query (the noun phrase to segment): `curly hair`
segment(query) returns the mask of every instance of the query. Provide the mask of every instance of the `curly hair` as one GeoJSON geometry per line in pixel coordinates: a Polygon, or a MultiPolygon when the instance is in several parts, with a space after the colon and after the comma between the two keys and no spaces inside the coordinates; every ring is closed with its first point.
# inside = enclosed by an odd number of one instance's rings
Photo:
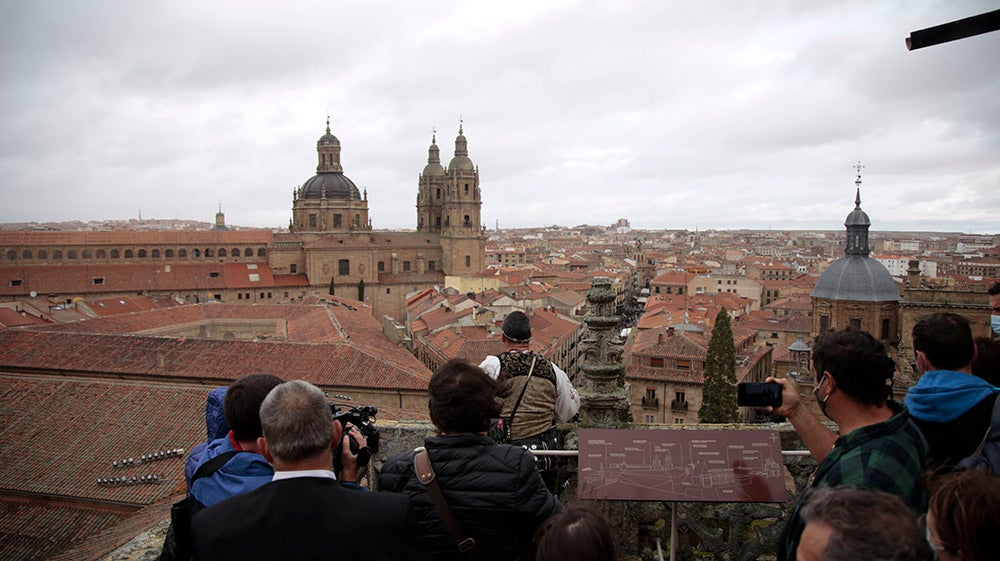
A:
{"type": "Polygon", "coordinates": [[[882,406],[891,395],[895,368],[895,362],[889,357],[883,344],[869,333],[848,328],[842,330],[823,333],[816,338],[813,353],[813,358],[817,379],[821,378],[824,372],[829,372],[836,382],[838,388],[857,401],[882,406]]]}

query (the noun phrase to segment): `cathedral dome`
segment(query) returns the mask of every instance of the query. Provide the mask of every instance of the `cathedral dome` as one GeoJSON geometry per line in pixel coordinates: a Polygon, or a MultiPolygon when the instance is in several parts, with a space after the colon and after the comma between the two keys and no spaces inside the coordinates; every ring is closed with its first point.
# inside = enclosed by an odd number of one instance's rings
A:
{"type": "Polygon", "coordinates": [[[324,198],[324,188],[326,199],[348,199],[361,200],[361,195],[355,184],[341,172],[332,172],[330,173],[319,173],[308,180],[302,185],[300,199],[319,199],[324,198]]]}
{"type": "Polygon", "coordinates": [[[443,177],[445,174],[445,170],[443,166],[439,163],[428,163],[425,167],[422,173],[424,176],[433,177],[443,177]]]}
{"type": "Polygon", "coordinates": [[[885,302],[902,301],[896,284],[886,267],[873,258],[861,255],[848,255],[832,263],[821,276],[810,296],[814,298],[820,298],[841,301],[885,302]]]}
{"type": "Polygon", "coordinates": [[[472,171],[475,169],[472,160],[467,156],[461,156],[457,155],[449,162],[449,169],[453,171],[457,170],[466,171],[472,171]]]}
{"type": "Polygon", "coordinates": [[[317,142],[317,146],[328,145],[332,145],[336,144],[339,145],[339,139],[331,133],[328,124],[326,132],[317,142]]]}

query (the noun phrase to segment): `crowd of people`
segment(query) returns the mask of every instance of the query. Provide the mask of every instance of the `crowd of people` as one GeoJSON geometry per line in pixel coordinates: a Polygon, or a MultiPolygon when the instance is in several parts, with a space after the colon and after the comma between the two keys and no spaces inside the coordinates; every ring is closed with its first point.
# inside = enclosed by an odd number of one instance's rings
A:
{"type": "MultiPolygon", "coordinates": [[[[503,321],[504,352],[475,365],[458,359],[435,370],[428,385],[428,412],[437,432],[418,449],[390,456],[380,470],[377,493],[359,484],[367,443],[358,428],[335,419],[322,391],[306,382],[257,373],[210,393],[206,409],[207,442],[194,448],[185,467],[188,496],[177,504],[160,559],[316,559],[328,557],[375,559],[614,561],[617,557],[611,526],[599,511],[581,505],[563,506],[547,485],[532,450],[556,446],[555,424],[572,419],[580,407],[580,397],[563,370],[530,350],[531,326],[526,315],[514,311],[503,321]],[[506,444],[497,444],[494,432],[499,418],[506,444]],[[333,473],[335,453],[343,470],[333,473]]],[[[922,375],[901,404],[893,399],[894,363],[883,344],[866,332],[847,329],[818,335],[812,352],[816,400],[822,413],[837,425],[834,433],[804,404],[791,380],[768,378],[782,388],[782,404],[770,410],[788,419],[820,466],[788,518],[777,551],[779,559],[810,561],[882,559],[904,561],[941,560],[978,561],[1000,557],[1000,395],[997,339],[972,340],[970,323],[961,315],[941,313],[922,318],[913,328],[914,360],[922,375]]],[[[1000,285],[990,288],[993,330],[1000,336],[1000,285]]]]}

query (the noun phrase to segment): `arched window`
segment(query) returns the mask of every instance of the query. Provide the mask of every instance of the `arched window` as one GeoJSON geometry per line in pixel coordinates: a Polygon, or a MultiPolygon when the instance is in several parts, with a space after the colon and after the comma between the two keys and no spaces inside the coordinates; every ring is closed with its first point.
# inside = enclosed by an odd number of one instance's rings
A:
{"type": "Polygon", "coordinates": [[[161,253],[159,249],[155,249],[151,250],[151,257],[154,258],[160,258],[161,254],[161,253]]]}
{"type": "Polygon", "coordinates": [[[9,250],[7,253],[7,260],[10,261],[16,261],[17,259],[17,252],[14,250],[9,250]]]}
{"type": "Polygon", "coordinates": [[[240,252],[239,248],[235,248],[234,246],[231,251],[231,255],[234,257],[238,257],[240,256],[240,252]]]}
{"type": "Polygon", "coordinates": [[[52,256],[53,260],[60,260],[63,258],[62,251],[60,250],[54,250],[52,256]]]}
{"type": "Polygon", "coordinates": [[[120,257],[120,253],[118,249],[112,249],[110,252],[110,257],[113,259],[117,259],[120,257]]]}
{"type": "Polygon", "coordinates": [[[88,249],[84,249],[81,254],[83,259],[92,259],[93,255],[92,256],[92,251],[88,249]]]}
{"type": "Polygon", "coordinates": [[[201,255],[201,253],[199,249],[196,248],[192,250],[191,254],[192,258],[199,258],[201,255]]]}
{"type": "Polygon", "coordinates": [[[266,249],[264,248],[259,248],[257,252],[257,256],[260,257],[265,257],[266,255],[266,249]]]}
{"type": "Polygon", "coordinates": [[[77,251],[73,249],[67,251],[67,258],[70,259],[77,259],[77,251]]]}
{"type": "Polygon", "coordinates": [[[39,250],[37,256],[39,260],[44,260],[48,259],[48,252],[45,250],[39,250]]]}
{"type": "Polygon", "coordinates": [[[221,257],[227,257],[227,250],[224,248],[220,248],[218,252],[218,256],[221,257]]]}
{"type": "Polygon", "coordinates": [[[105,259],[107,256],[106,250],[100,249],[96,251],[96,258],[99,259],[105,259]]]}
{"type": "Polygon", "coordinates": [[[207,248],[204,250],[204,254],[206,258],[209,258],[214,256],[214,250],[211,248],[207,248]]]}
{"type": "Polygon", "coordinates": [[[185,249],[178,249],[177,254],[178,258],[182,259],[187,258],[187,250],[185,249]]]}
{"type": "Polygon", "coordinates": [[[165,250],[164,251],[164,257],[169,259],[174,257],[174,250],[172,249],[167,249],[165,250]]]}
{"type": "Polygon", "coordinates": [[[253,256],[253,252],[252,248],[246,248],[244,251],[244,256],[247,257],[251,257],[253,256]]]}
{"type": "Polygon", "coordinates": [[[23,250],[22,254],[22,258],[26,260],[29,260],[33,258],[33,254],[31,250],[23,250]]]}
{"type": "Polygon", "coordinates": [[[126,249],[124,253],[124,258],[127,259],[131,259],[134,257],[134,253],[132,249],[126,249]]]}
{"type": "Polygon", "coordinates": [[[138,258],[145,259],[147,256],[147,252],[145,249],[141,249],[139,250],[138,251],[138,258]]]}

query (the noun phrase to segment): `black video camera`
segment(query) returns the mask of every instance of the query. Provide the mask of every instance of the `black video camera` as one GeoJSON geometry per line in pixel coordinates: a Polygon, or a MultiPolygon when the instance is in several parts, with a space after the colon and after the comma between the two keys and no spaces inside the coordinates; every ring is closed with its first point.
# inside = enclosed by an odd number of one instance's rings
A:
{"type": "MultiPolygon", "coordinates": [[[[348,440],[351,452],[357,456],[358,468],[367,466],[373,454],[379,452],[379,429],[375,426],[377,411],[377,406],[357,406],[346,409],[342,409],[338,404],[330,404],[333,420],[340,421],[342,428],[346,429],[348,424],[357,428],[367,442],[366,448],[360,448],[357,442],[350,436],[348,440]]],[[[341,441],[335,449],[333,456],[334,471],[339,473],[343,467],[342,463],[343,445],[341,441]]]]}
{"type": "Polygon", "coordinates": [[[782,388],[778,383],[742,382],[737,385],[737,403],[739,406],[762,407],[772,406],[773,407],[779,407],[782,403],[782,388]]]}

